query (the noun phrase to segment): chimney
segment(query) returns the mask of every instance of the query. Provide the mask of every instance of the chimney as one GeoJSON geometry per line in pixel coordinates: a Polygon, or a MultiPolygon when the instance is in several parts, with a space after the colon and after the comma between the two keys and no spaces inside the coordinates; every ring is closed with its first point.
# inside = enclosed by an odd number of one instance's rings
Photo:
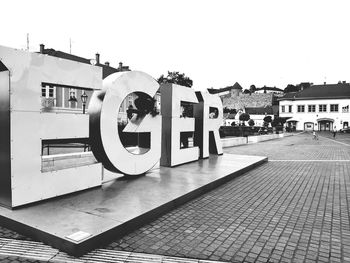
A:
{"type": "Polygon", "coordinates": [[[106,66],[110,66],[110,64],[107,60],[105,63],[106,66]]]}
{"type": "Polygon", "coordinates": [[[123,63],[121,62],[119,62],[119,68],[121,71],[123,67],[123,63]]]}
{"type": "Polygon", "coordinates": [[[44,54],[42,53],[44,53],[45,45],[44,44],[40,44],[40,53],[44,54]]]}
{"type": "Polygon", "coordinates": [[[326,85],[326,82],[324,82],[324,85],[326,85]]]}
{"type": "Polygon", "coordinates": [[[95,57],[96,55],[96,64],[100,64],[100,54],[98,53],[96,53],[95,57]]]}

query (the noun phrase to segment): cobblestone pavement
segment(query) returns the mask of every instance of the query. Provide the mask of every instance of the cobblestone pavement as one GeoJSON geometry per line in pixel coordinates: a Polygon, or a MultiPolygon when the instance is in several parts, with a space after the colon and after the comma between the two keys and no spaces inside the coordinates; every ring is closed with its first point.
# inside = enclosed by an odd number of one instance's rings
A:
{"type": "Polygon", "coordinates": [[[269,160],[344,160],[350,160],[350,153],[349,149],[350,143],[350,134],[337,134],[336,138],[334,141],[330,132],[319,132],[319,140],[313,140],[312,133],[305,133],[295,136],[287,137],[282,139],[274,140],[258,143],[227,148],[225,152],[236,154],[242,154],[264,156],[268,156],[269,160]]]}
{"type": "MultiPolygon", "coordinates": [[[[261,143],[229,148],[225,152],[237,154],[264,155],[269,157],[269,162],[194,200],[110,244],[107,248],[121,250],[163,254],[167,255],[237,262],[350,262],[350,229],[349,225],[350,177],[350,146],[337,143],[330,139],[331,135],[321,133],[319,140],[312,140],[312,134],[305,133],[300,135],[261,143]]],[[[344,142],[349,141],[348,135],[339,135],[344,142]]]]}
{"type": "Polygon", "coordinates": [[[335,140],[332,133],[330,132],[319,132],[319,135],[323,137],[333,139],[338,142],[342,142],[348,144],[350,144],[350,133],[345,133],[337,132],[336,135],[335,140]]]}
{"type": "Polygon", "coordinates": [[[3,263],[18,263],[22,262],[31,263],[40,263],[45,262],[47,261],[42,261],[38,260],[25,258],[21,257],[11,256],[1,256],[0,254],[0,262],[3,263]]]}
{"type": "Polygon", "coordinates": [[[3,238],[10,238],[20,240],[32,240],[29,238],[19,234],[14,231],[8,229],[0,226],[0,237],[3,238]]]}
{"type": "Polygon", "coordinates": [[[120,251],[118,250],[96,249],[79,258],[70,256],[65,253],[51,247],[40,242],[12,239],[0,238],[0,262],[18,263],[19,262],[33,262],[40,263],[38,262],[65,263],[86,263],[91,262],[98,263],[102,262],[117,263],[186,263],[220,263],[217,261],[210,261],[206,260],[172,257],[161,255],[140,253],[120,251]]]}
{"type": "MultiPolygon", "coordinates": [[[[254,144],[229,148],[224,151],[228,153],[269,156],[269,162],[196,199],[189,202],[108,245],[103,249],[145,253],[187,258],[215,260],[234,262],[350,262],[350,155],[350,134],[338,134],[335,141],[330,133],[320,133],[319,140],[314,140],[309,132],[300,135],[254,144]]],[[[17,233],[0,228],[0,237],[6,232],[8,237],[17,233]]]]}

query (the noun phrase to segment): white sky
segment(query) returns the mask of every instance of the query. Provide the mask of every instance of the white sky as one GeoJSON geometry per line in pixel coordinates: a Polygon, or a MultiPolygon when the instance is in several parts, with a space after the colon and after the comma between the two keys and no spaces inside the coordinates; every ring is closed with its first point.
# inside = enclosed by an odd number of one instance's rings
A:
{"type": "Polygon", "coordinates": [[[350,2],[337,0],[328,1],[320,0],[239,0],[206,0],[102,0],[98,1],[76,0],[45,1],[41,0],[8,0],[1,3],[1,21],[0,45],[23,49],[26,49],[26,34],[30,36],[30,51],[38,51],[40,42],[46,47],[69,52],[69,39],[72,38],[72,54],[94,59],[95,52],[100,52],[102,62],[109,61],[111,65],[117,67],[120,61],[134,70],[141,70],[156,78],[170,70],[183,72],[192,79],[196,90],[203,90],[210,87],[219,88],[232,85],[237,81],[246,89],[253,83],[258,87],[265,85],[274,86],[284,89],[288,83],[295,84],[306,81],[317,83],[335,83],[342,79],[350,83],[350,2]]]}

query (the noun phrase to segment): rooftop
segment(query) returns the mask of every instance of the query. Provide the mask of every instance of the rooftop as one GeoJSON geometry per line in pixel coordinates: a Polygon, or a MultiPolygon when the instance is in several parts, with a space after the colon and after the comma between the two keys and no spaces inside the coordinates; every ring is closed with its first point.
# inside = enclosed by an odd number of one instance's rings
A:
{"type": "Polygon", "coordinates": [[[350,98],[350,84],[348,83],[340,83],[336,84],[330,84],[314,85],[309,88],[302,90],[298,92],[290,93],[285,94],[284,96],[278,99],[279,100],[295,100],[318,99],[329,99],[340,98],[338,99],[346,98],[350,98]]]}
{"type": "Polygon", "coordinates": [[[109,62],[105,62],[105,64],[101,64],[100,61],[100,55],[96,53],[96,59],[89,59],[74,55],[50,48],[46,48],[42,43],[40,46],[40,53],[60,58],[66,59],[83,63],[88,64],[92,64],[96,66],[102,67],[103,76],[103,80],[104,79],[108,76],[116,72],[126,71],[130,71],[129,66],[125,66],[120,62],[118,68],[110,67],[109,62]]]}

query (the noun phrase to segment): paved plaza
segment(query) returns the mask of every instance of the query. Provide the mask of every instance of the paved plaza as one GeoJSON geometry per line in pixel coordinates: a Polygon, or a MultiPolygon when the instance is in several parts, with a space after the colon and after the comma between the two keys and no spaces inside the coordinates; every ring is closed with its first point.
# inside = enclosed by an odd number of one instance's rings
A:
{"type": "MultiPolygon", "coordinates": [[[[226,153],[268,156],[269,162],[193,200],[149,223],[129,234],[89,254],[91,256],[74,260],[80,262],[92,261],[92,255],[96,255],[94,262],[102,262],[95,259],[99,253],[122,256],[112,262],[209,262],[204,260],[227,262],[350,262],[350,134],[338,134],[334,140],[330,132],[319,133],[319,140],[312,140],[312,133],[304,133],[276,140],[234,147],[225,149],[226,153]],[[129,260],[121,255],[140,255],[137,259],[129,260]]],[[[14,239],[19,243],[30,244],[31,240],[9,230],[0,227],[0,258],[5,262],[58,262],[63,259],[56,250],[47,248],[53,256],[39,261],[6,253],[2,248],[14,239]]]]}

